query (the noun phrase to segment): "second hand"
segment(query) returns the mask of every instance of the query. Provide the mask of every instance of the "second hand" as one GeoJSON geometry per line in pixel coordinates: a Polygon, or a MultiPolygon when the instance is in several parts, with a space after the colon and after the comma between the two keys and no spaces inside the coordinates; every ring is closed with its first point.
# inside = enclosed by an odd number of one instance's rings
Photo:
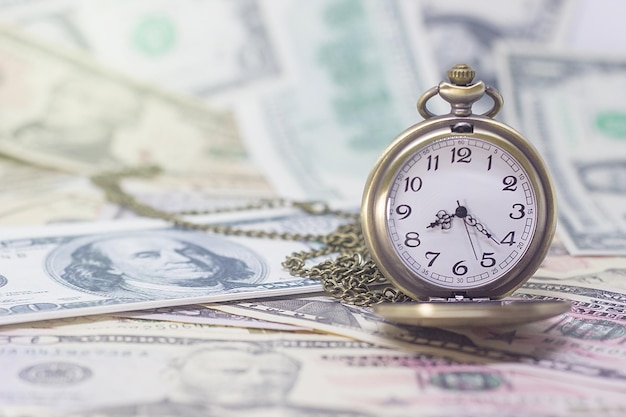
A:
{"type": "MultiPolygon", "coordinates": [[[[476,260],[478,260],[478,257],[476,252],[475,247],[471,238],[471,237],[467,223],[466,224],[464,217],[466,216],[459,216],[457,217],[462,217],[463,222],[468,238],[469,241],[476,260]]],[[[461,206],[459,201],[457,200],[458,207],[463,209],[465,208],[461,206]]]]}

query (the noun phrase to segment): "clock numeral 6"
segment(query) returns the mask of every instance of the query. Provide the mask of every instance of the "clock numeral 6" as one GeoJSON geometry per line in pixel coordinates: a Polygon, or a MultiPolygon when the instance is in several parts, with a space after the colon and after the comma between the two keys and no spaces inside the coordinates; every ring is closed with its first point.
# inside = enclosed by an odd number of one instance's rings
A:
{"type": "Polygon", "coordinates": [[[462,264],[466,261],[462,260],[453,265],[452,271],[454,274],[459,276],[464,275],[468,272],[468,267],[462,264]]]}

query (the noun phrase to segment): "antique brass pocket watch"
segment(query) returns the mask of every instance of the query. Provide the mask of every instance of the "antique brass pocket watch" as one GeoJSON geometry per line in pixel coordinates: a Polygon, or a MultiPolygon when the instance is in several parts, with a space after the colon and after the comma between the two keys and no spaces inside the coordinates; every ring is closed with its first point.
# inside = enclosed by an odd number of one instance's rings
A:
{"type": "Polygon", "coordinates": [[[535,148],[515,130],[491,118],[499,112],[503,102],[499,92],[480,81],[472,83],[476,72],[466,65],[458,65],[447,71],[450,82],[443,82],[424,93],[417,103],[417,108],[425,120],[405,130],[387,147],[372,169],[364,190],[361,213],[362,227],[366,245],[376,265],[385,277],[408,295],[422,302],[376,305],[376,312],[391,320],[420,325],[454,326],[511,324],[537,320],[566,312],[570,303],[501,300],[525,283],[539,267],[549,249],[556,227],[556,204],[552,182],[548,170],[535,148]],[[451,105],[450,114],[436,116],[427,108],[427,102],[437,94],[451,105]],[[481,115],[472,113],[472,105],[486,94],[493,102],[492,109],[481,115]]]}
{"type": "Polygon", "coordinates": [[[556,220],[556,205],[552,183],[546,166],[533,146],[512,128],[492,119],[503,105],[500,93],[481,82],[472,83],[475,73],[467,65],[457,65],[448,72],[449,82],[443,82],[427,91],[418,101],[418,110],[426,120],[402,132],[384,151],[371,172],[364,190],[360,225],[356,213],[331,209],[324,203],[269,200],[236,208],[170,213],[143,203],[125,191],[119,182],[124,176],[154,176],[154,170],[132,170],[93,176],[92,181],[106,192],[107,198],[144,216],[165,219],[181,227],[223,234],[321,243],[321,247],[288,255],[283,265],[294,276],[320,280],[328,293],[349,303],[374,306],[376,312],[393,321],[417,325],[446,327],[508,325],[538,320],[569,311],[570,304],[564,301],[528,301],[503,299],[529,279],[543,261],[554,235],[556,220]],[[227,225],[196,223],[182,216],[286,206],[296,207],[310,214],[330,214],[351,220],[328,235],[303,234],[244,229],[227,225]],[[436,116],[425,105],[438,94],[452,106],[449,114],[436,116]],[[472,105],[485,95],[491,97],[494,106],[484,115],[472,114],[472,105]],[[338,253],[338,258],[307,267],[305,262],[338,253]],[[377,288],[389,281],[397,287],[377,288]],[[404,302],[410,297],[418,302],[404,302]]]}

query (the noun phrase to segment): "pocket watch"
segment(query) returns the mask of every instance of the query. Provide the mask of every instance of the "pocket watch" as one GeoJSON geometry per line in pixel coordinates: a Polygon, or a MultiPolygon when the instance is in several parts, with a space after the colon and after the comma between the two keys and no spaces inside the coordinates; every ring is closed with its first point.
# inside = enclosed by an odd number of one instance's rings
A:
{"type": "Polygon", "coordinates": [[[417,302],[376,305],[375,312],[389,319],[415,325],[453,326],[478,326],[512,324],[542,319],[569,311],[569,302],[523,301],[504,299],[532,276],[545,257],[554,235],[556,223],[556,201],[552,182],[547,167],[532,144],[511,127],[493,119],[504,103],[498,91],[480,81],[474,82],[475,70],[461,63],[447,71],[448,80],[426,91],[418,100],[417,108],[425,120],[405,130],[386,148],[375,164],[365,185],[362,202],[361,219],[365,243],[376,265],[385,277],[417,302]],[[426,105],[436,95],[450,104],[450,113],[436,116],[426,105]],[[491,98],[492,108],[483,114],[473,114],[472,105],[485,96],[491,98]]]}

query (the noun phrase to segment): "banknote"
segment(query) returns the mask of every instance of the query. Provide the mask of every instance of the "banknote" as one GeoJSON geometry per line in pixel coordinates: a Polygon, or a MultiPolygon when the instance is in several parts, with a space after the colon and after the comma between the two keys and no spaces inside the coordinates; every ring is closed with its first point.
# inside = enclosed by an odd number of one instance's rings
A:
{"type": "Polygon", "coordinates": [[[62,46],[87,52],[106,65],[131,76],[142,78],[166,88],[196,95],[210,96],[213,101],[280,77],[280,65],[265,25],[264,17],[256,0],[216,0],[200,2],[189,0],[173,2],[157,0],[110,1],[48,0],[36,2],[0,2],[1,20],[17,25],[30,33],[62,46]]]}
{"type": "MultiPolygon", "coordinates": [[[[208,309],[201,305],[192,305],[190,306],[182,306],[164,307],[156,309],[131,312],[116,313],[115,316],[131,319],[148,319],[149,322],[156,322],[163,321],[179,323],[182,325],[193,324],[235,327],[250,329],[260,329],[290,331],[297,331],[310,330],[307,328],[256,319],[249,317],[226,313],[216,310],[208,309]]],[[[161,324],[166,327],[169,324],[161,324]]]]}
{"type": "Polygon", "coordinates": [[[43,340],[48,334],[78,334],[82,335],[95,334],[101,335],[106,334],[116,334],[130,332],[135,335],[142,334],[152,335],[157,333],[173,335],[183,334],[187,336],[195,334],[204,337],[219,335],[224,338],[229,334],[238,334],[263,333],[265,330],[259,328],[245,327],[224,326],[217,324],[166,321],[120,316],[121,312],[111,315],[99,315],[70,317],[32,322],[6,325],[0,326],[0,337],[7,337],[13,335],[30,338],[38,337],[43,340]]]}
{"type": "Polygon", "coordinates": [[[615,267],[615,268],[609,266],[605,269],[600,271],[596,270],[584,271],[580,271],[575,275],[568,274],[555,276],[545,275],[536,275],[532,278],[532,282],[540,282],[556,284],[571,285],[578,287],[588,288],[591,290],[607,290],[616,293],[626,293],[626,268],[615,267]]]}
{"type": "Polygon", "coordinates": [[[576,2],[564,0],[520,0],[497,3],[487,0],[473,1],[469,3],[462,0],[422,0],[409,3],[415,18],[422,19],[430,48],[434,54],[438,71],[442,74],[457,63],[465,63],[471,66],[486,84],[498,87],[495,63],[495,44],[504,41],[525,41],[538,43],[542,45],[562,42],[575,17],[576,2]],[[417,14],[414,9],[419,9],[417,14]]]}
{"type": "Polygon", "coordinates": [[[623,125],[626,118],[626,109],[620,92],[626,85],[626,60],[612,57],[607,58],[553,51],[541,51],[536,48],[519,46],[501,50],[501,69],[503,93],[510,98],[506,115],[508,120],[537,146],[549,166],[555,185],[559,207],[559,235],[571,253],[594,255],[626,255],[626,196],[623,179],[626,172],[626,145],[623,125]]]}
{"type": "Polygon", "coordinates": [[[422,92],[439,82],[439,77],[430,76],[430,60],[420,49],[419,22],[408,21],[401,2],[395,0],[335,1],[327,0],[302,3],[280,0],[262,1],[267,21],[288,75],[288,83],[256,98],[238,104],[237,113],[246,144],[272,183],[281,194],[292,198],[345,199],[358,204],[367,175],[382,149],[407,127],[421,120],[415,108],[415,103],[422,92]]]}
{"type": "Polygon", "coordinates": [[[527,368],[511,367],[505,363],[492,366],[460,363],[450,358],[406,353],[374,347],[365,343],[328,335],[240,335],[204,337],[166,334],[136,335],[129,333],[89,335],[59,333],[45,338],[14,335],[0,338],[0,359],[5,383],[0,386],[1,409],[6,412],[19,407],[39,408],[53,415],[76,416],[229,416],[233,415],[272,416],[412,416],[417,408],[422,416],[465,415],[498,416],[547,416],[592,415],[599,412],[610,413],[624,407],[625,399],[613,390],[598,390],[592,386],[568,381],[548,379],[527,368]]]}
{"type": "Polygon", "coordinates": [[[583,283],[587,286],[595,288],[599,285],[612,288],[626,289],[626,280],[619,279],[611,279],[607,282],[607,278],[620,276],[619,271],[626,271],[626,257],[620,256],[593,256],[589,255],[585,256],[581,255],[575,256],[570,255],[567,249],[557,236],[553,240],[546,257],[533,277],[551,280],[571,279],[583,283]],[[615,271],[615,273],[610,273],[607,271],[615,271]]]}
{"type": "Polygon", "coordinates": [[[45,223],[92,220],[105,217],[105,201],[103,195],[85,179],[61,172],[28,165],[12,159],[0,157],[0,176],[3,180],[0,186],[0,225],[40,224],[45,223]]]}
{"type": "Polygon", "coordinates": [[[245,189],[267,188],[267,184],[248,157],[238,135],[230,113],[209,109],[204,105],[189,99],[179,97],[131,80],[98,65],[84,56],[61,52],[14,31],[0,28],[0,71],[3,81],[0,87],[0,105],[4,110],[0,119],[0,152],[31,163],[82,174],[106,171],[130,166],[157,165],[169,174],[181,176],[192,175],[215,179],[215,187],[234,189],[245,183],[245,189]]]}
{"type": "MultiPolygon", "coordinates": [[[[290,276],[281,265],[286,255],[295,251],[310,250],[313,244],[277,239],[219,235],[170,227],[166,223],[137,220],[123,222],[101,222],[14,230],[15,237],[7,238],[7,230],[0,244],[0,324],[5,324],[81,315],[117,312],[206,302],[321,291],[319,282],[290,276]]],[[[304,230],[304,224],[315,225],[314,221],[307,221],[304,215],[262,216],[251,214],[246,220],[241,213],[236,217],[223,216],[215,218],[222,224],[257,230],[272,230],[278,232],[304,230]]],[[[332,221],[321,218],[317,223],[332,221]]]]}
{"type": "Polygon", "coordinates": [[[321,331],[339,334],[378,345],[405,351],[433,354],[444,354],[465,361],[483,362],[504,361],[529,365],[537,369],[564,372],[560,377],[575,378],[594,376],[595,384],[626,387],[626,375],[615,363],[621,363],[626,352],[623,346],[626,336],[626,319],[623,314],[625,303],[611,300],[611,296],[620,297],[619,293],[593,291],[540,283],[533,284],[529,290],[524,287],[516,292],[516,297],[522,299],[575,299],[575,307],[570,313],[529,325],[512,327],[482,328],[474,330],[429,328],[397,324],[386,320],[374,314],[370,308],[348,305],[329,297],[305,297],[276,300],[261,300],[232,304],[212,304],[208,307],[231,313],[296,325],[307,326],[321,331]],[[621,314],[608,314],[612,310],[621,310],[621,314]]]}

